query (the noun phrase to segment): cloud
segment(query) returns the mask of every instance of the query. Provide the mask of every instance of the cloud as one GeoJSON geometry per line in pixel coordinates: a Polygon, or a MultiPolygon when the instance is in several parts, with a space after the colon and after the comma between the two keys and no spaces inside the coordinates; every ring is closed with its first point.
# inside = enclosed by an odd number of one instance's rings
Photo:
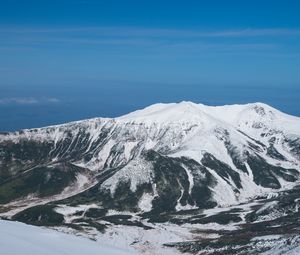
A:
{"type": "Polygon", "coordinates": [[[11,97],[9,98],[0,98],[0,105],[30,105],[48,103],[56,103],[60,102],[60,100],[56,98],[43,98],[25,97],[11,97]]]}
{"type": "Polygon", "coordinates": [[[131,47],[135,50],[146,48],[162,51],[176,50],[181,51],[190,50],[200,52],[208,51],[229,52],[251,51],[272,50],[277,49],[282,46],[292,42],[287,40],[283,41],[282,38],[291,38],[300,37],[300,28],[291,29],[281,28],[261,28],[227,29],[223,30],[219,29],[212,30],[198,29],[181,29],[159,28],[131,27],[115,26],[117,27],[31,27],[0,27],[0,34],[2,38],[0,41],[0,50],[38,50],[44,47],[67,47],[72,49],[74,47],[90,47],[101,49],[105,49],[111,47],[115,49],[119,49],[131,47]]]}
{"type": "Polygon", "coordinates": [[[3,38],[0,42],[1,44],[6,43],[8,47],[11,43],[16,44],[55,42],[61,43],[62,42],[70,43],[89,44],[130,44],[134,45],[139,44],[148,44],[160,42],[193,40],[216,39],[220,38],[227,39],[257,38],[292,36],[300,36],[300,29],[267,28],[259,29],[248,28],[242,29],[213,30],[195,29],[179,29],[157,28],[127,27],[78,27],[52,28],[8,27],[0,27],[0,35],[3,35],[3,38]]]}
{"type": "Polygon", "coordinates": [[[50,103],[56,103],[60,102],[60,100],[56,98],[47,98],[47,100],[46,101],[50,103]]]}
{"type": "Polygon", "coordinates": [[[128,27],[118,26],[116,27],[73,27],[51,28],[47,27],[43,28],[13,27],[13,28],[0,27],[0,32],[23,35],[21,34],[50,35],[88,35],[108,37],[182,37],[220,37],[258,37],[281,36],[300,36],[300,28],[289,29],[285,28],[250,28],[236,29],[216,30],[194,29],[181,29],[159,28],[128,27]]]}
{"type": "Polygon", "coordinates": [[[21,104],[26,105],[35,104],[39,102],[34,98],[21,98],[15,97],[17,98],[4,98],[0,99],[0,104],[4,105],[13,104],[21,104]]]}

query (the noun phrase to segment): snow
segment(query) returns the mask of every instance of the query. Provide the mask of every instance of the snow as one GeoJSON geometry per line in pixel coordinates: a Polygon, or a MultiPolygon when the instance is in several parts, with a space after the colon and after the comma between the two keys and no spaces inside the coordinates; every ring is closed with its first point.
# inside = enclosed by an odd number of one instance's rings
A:
{"type": "Polygon", "coordinates": [[[105,163],[109,158],[109,156],[114,145],[115,145],[115,141],[113,139],[109,139],[101,149],[101,152],[89,162],[85,166],[92,170],[97,170],[102,168],[105,164],[105,163]],[[97,163],[94,162],[97,161],[97,163]]]}
{"type": "Polygon", "coordinates": [[[131,152],[137,144],[137,142],[127,142],[125,145],[124,155],[126,160],[129,161],[131,156],[131,152]]]}
{"type": "Polygon", "coordinates": [[[72,122],[65,124],[29,130],[30,129],[23,130],[23,133],[16,132],[0,136],[0,141],[5,140],[26,138],[30,138],[34,137],[40,140],[44,140],[48,138],[54,138],[55,143],[62,139],[64,128],[72,129],[73,133],[78,132],[78,126],[82,126],[88,129],[91,136],[91,143],[95,140],[102,127],[108,123],[114,124],[119,123],[140,123],[149,124],[158,123],[162,124],[179,123],[195,123],[205,125],[214,125],[216,122],[225,124],[226,126],[230,125],[245,131],[253,131],[253,124],[259,122],[269,129],[283,130],[291,134],[299,134],[300,124],[300,118],[283,113],[268,105],[261,103],[254,103],[239,105],[210,106],[183,101],[179,103],[163,103],[155,104],[140,110],[135,111],[126,115],[115,118],[96,118],[87,120],[72,122]],[[50,130],[54,132],[45,132],[50,130]]]}
{"type": "Polygon", "coordinates": [[[254,122],[261,121],[270,128],[272,128],[289,131],[289,133],[294,133],[299,134],[299,124],[300,118],[283,113],[268,105],[263,103],[254,103],[239,105],[210,106],[183,101],[179,103],[173,103],[165,104],[161,103],[152,105],[141,110],[136,111],[115,119],[116,121],[127,122],[149,123],[150,122],[164,123],[179,122],[195,122],[202,123],[203,121],[208,119],[213,120],[218,120],[237,127],[243,127],[240,125],[244,124],[244,128],[250,129],[249,128],[254,122]]]}
{"type": "Polygon", "coordinates": [[[80,189],[80,190],[89,185],[90,181],[89,183],[89,178],[86,176],[82,174],[77,174],[76,178],[77,180],[78,189],[80,189]]]}
{"type": "MultiPolygon", "coordinates": [[[[213,222],[212,223],[202,224],[194,224],[196,223],[190,224],[185,224],[181,225],[181,227],[186,228],[188,228],[192,230],[196,230],[199,232],[203,231],[204,230],[212,230],[216,231],[223,230],[231,231],[239,229],[239,228],[237,225],[237,224],[230,223],[225,225],[224,224],[220,224],[213,222]]],[[[213,215],[214,213],[206,213],[206,210],[205,213],[207,215],[213,215]]],[[[222,211],[216,210],[215,209],[215,213],[217,213],[222,211]]]]}
{"type": "Polygon", "coordinates": [[[300,245],[297,246],[288,251],[284,251],[284,254],[282,250],[280,250],[272,249],[271,252],[263,254],[266,255],[284,255],[282,254],[287,255],[299,255],[300,253],[300,245]]]}
{"type": "MultiPolygon", "coordinates": [[[[239,204],[261,194],[275,195],[271,190],[255,184],[253,173],[249,165],[244,161],[248,174],[236,169],[225,143],[229,142],[237,157],[243,160],[246,151],[253,156],[257,154],[270,164],[300,170],[298,158],[290,152],[290,148],[285,142],[286,138],[298,139],[300,135],[300,118],[285,114],[265,104],[259,103],[240,105],[210,106],[188,102],[156,104],[117,118],[98,118],[31,130],[0,135],[0,142],[9,141],[16,143],[22,140],[49,141],[52,145],[50,155],[55,152],[54,162],[59,159],[57,146],[70,134],[73,140],[61,153],[60,157],[67,154],[79,140],[75,137],[83,132],[89,137],[84,149],[86,154],[93,156],[86,162],[81,158],[75,159],[75,164],[90,170],[101,171],[106,165],[119,170],[102,184],[101,188],[110,190],[112,196],[121,181],[130,183],[130,188],[134,193],[141,184],[148,183],[152,185],[153,193],[144,193],[139,201],[138,206],[144,213],[152,210],[152,201],[157,196],[156,185],[153,181],[154,173],[152,164],[143,159],[140,155],[143,151],[152,149],[164,156],[192,158],[200,164],[204,154],[209,153],[229,166],[240,175],[242,188],[236,193],[234,182],[229,178],[227,182],[212,169],[207,168],[217,181],[215,186],[210,188],[218,206],[203,212],[208,216],[226,211],[231,207],[244,209],[239,214],[245,221],[245,216],[256,203],[239,204]],[[269,146],[270,138],[274,138],[274,148],[287,159],[287,162],[269,157],[263,145],[269,146]],[[249,149],[249,142],[254,143],[261,149],[257,152],[249,149]],[[106,136],[99,144],[95,144],[104,131],[108,131],[106,136]],[[263,144],[256,143],[253,138],[263,144]]],[[[144,254],[177,254],[176,250],[162,247],[163,243],[192,240],[195,236],[190,232],[194,229],[216,229],[237,229],[238,225],[234,223],[225,226],[214,223],[175,226],[167,223],[151,225],[154,229],[148,230],[126,226],[111,225],[105,234],[97,232],[90,236],[100,241],[94,243],[86,239],[70,236],[47,229],[36,228],[19,223],[0,221],[0,240],[1,254],[51,254],[75,255],[83,252],[89,254],[132,254],[120,249],[132,247],[144,254]],[[122,248],[116,249],[107,245],[108,244],[122,248]]],[[[88,175],[78,174],[76,184],[56,196],[40,199],[33,195],[22,200],[14,201],[6,206],[13,209],[1,215],[10,216],[25,208],[69,197],[94,185],[88,175]]],[[[81,216],[71,216],[76,212],[101,207],[95,204],[73,206],[60,205],[54,210],[65,215],[67,223],[81,216]]],[[[195,181],[191,170],[183,164],[189,183],[189,193],[191,193],[195,181]]],[[[258,212],[277,206],[274,201],[262,207],[258,212]]],[[[266,242],[275,238],[275,236],[267,236],[255,240],[259,242],[266,242]]],[[[109,210],[108,215],[121,214],[130,214],[129,212],[109,210]]],[[[195,208],[189,205],[183,207],[179,202],[175,208],[179,210],[195,208]]],[[[296,247],[287,255],[300,254],[300,248],[296,247]]],[[[279,178],[283,189],[291,185],[279,178]]],[[[274,251],[268,254],[280,254],[279,248],[274,251]]],[[[146,226],[151,223],[143,222],[146,226]]]]}
{"type": "Polygon", "coordinates": [[[74,220],[82,217],[79,215],[74,214],[81,211],[85,213],[88,209],[93,208],[99,208],[99,206],[98,205],[93,203],[94,204],[86,204],[74,206],[61,205],[57,206],[54,210],[59,213],[63,215],[64,215],[66,224],[67,223],[71,223],[74,220]]]}
{"type": "Polygon", "coordinates": [[[213,170],[209,168],[207,168],[211,174],[215,177],[217,181],[216,185],[212,188],[210,188],[213,194],[213,197],[214,199],[220,206],[225,207],[231,205],[237,204],[238,202],[237,197],[233,190],[231,186],[213,170]]]}
{"type": "Polygon", "coordinates": [[[135,252],[131,250],[126,251],[103,243],[92,241],[88,239],[58,232],[58,231],[31,226],[21,223],[0,220],[0,240],[1,254],[10,255],[16,255],[20,254],[25,255],[51,255],[55,254],[60,255],[80,255],[84,254],[95,255],[103,254],[108,255],[118,255],[135,254],[135,252]]]}
{"type": "Polygon", "coordinates": [[[273,236],[276,241],[275,245],[274,246],[273,244],[271,249],[261,254],[264,255],[299,255],[300,253],[300,238],[299,234],[298,236],[291,237],[287,239],[285,238],[281,238],[280,240],[280,236],[276,235],[272,235],[268,236],[265,236],[268,238],[266,239],[265,240],[263,236],[262,239],[263,244],[265,244],[265,242],[271,242],[273,236]]]}
{"type": "MultiPolygon", "coordinates": [[[[154,227],[153,229],[145,230],[142,228],[123,225],[112,225],[103,233],[99,233],[98,231],[92,232],[90,230],[88,234],[82,233],[81,234],[89,236],[92,235],[94,239],[101,242],[124,250],[130,247],[135,250],[138,254],[149,255],[178,255],[182,254],[174,248],[164,247],[164,243],[179,242],[189,240],[193,240],[193,238],[199,237],[199,234],[194,234],[190,232],[192,228],[193,229],[191,225],[184,227],[172,224],[167,223],[159,224],[151,224],[144,222],[142,222],[146,225],[154,227]]],[[[60,228],[59,231],[70,231],[70,229],[60,228]]]]}
{"type": "Polygon", "coordinates": [[[194,181],[193,176],[191,172],[187,167],[183,166],[182,166],[185,170],[187,174],[189,182],[189,194],[191,194],[194,184],[194,181]]]}
{"type": "MultiPolygon", "coordinates": [[[[82,158],[76,159],[76,165],[92,170],[101,171],[107,166],[114,168],[124,166],[111,177],[103,183],[102,188],[108,188],[113,195],[120,181],[130,182],[131,191],[135,191],[141,183],[152,183],[152,166],[139,156],[145,150],[153,149],[164,156],[175,157],[186,157],[194,160],[201,164],[202,157],[206,153],[210,153],[216,158],[229,166],[240,175],[242,186],[238,195],[234,191],[234,183],[229,179],[230,185],[211,170],[211,172],[219,182],[213,189],[214,198],[220,205],[225,206],[249,199],[255,195],[271,191],[255,184],[252,171],[244,159],[246,152],[253,156],[257,153],[270,164],[300,170],[299,159],[293,156],[284,140],[288,137],[300,138],[300,118],[291,116],[281,112],[263,103],[255,103],[240,105],[210,106],[183,101],[179,103],[155,104],[145,108],[117,118],[98,118],[33,130],[25,130],[21,133],[17,132],[6,135],[0,135],[0,142],[7,140],[17,142],[23,139],[31,139],[39,141],[49,141],[53,143],[52,151],[56,150],[56,144],[66,137],[70,131],[74,140],[67,146],[71,148],[77,134],[83,131],[88,134],[89,139],[85,147],[87,155],[92,155],[88,162],[82,158]],[[257,152],[248,147],[249,142],[256,143],[251,138],[255,139],[268,146],[270,137],[277,139],[274,143],[274,148],[287,158],[287,162],[269,157],[265,148],[259,144],[261,151],[257,152]],[[244,173],[236,168],[225,144],[230,141],[230,147],[236,152],[236,156],[244,162],[249,174],[244,173]],[[104,129],[109,133],[98,145],[92,144],[99,139],[104,129]]],[[[190,193],[193,186],[194,179],[189,170],[185,169],[188,176],[190,193]]],[[[84,187],[87,180],[84,176],[78,176],[79,190],[84,187]]],[[[149,195],[145,195],[147,203],[140,206],[147,210],[151,207],[149,195]]],[[[284,189],[290,184],[278,178],[284,189]]],[[[67,156],[68,150],[64,149],[63,153],[67,156]]]]}
{"type": "Polygon", "coordinates": [[[152,202],[155,196],[152,194],[148,193],[144,193],[140,199],[138,205],[139,207],[143,212],[147,212],[151,211],[152,207],[152,202]]]}
{"type": "Polygon", "coordinates": [[[152,169],[152,165],[148,162],[144,160],[140,159],[136,159],[129,162],[126,166],[121,169],[115,174],[110,178],[103,182],[101,188],[105,189],[109,189],[112,195],[114,195],[120,181],[129,182],[130,182],[130,188],[133,193],[137,190],[138,185],[145,183],[152,183],[153,173],[152,169]]]}
{"type": "Polygon", "coordinates": [[[283,236],[281,235],[267,235],[265,236],[260,236],[252,238],[251,241],[266,241],[270,240],[279,239],[283,236]]]}
{"type": "Polygon", "coordinates": [[[80,211],[85,211],[91,208],[99,208],[99,206],[98,205],[93,203],[94,204],[86,204],[75,206],[60,205],[57,207],[55,209],[56,212],[66,215],[70,214],[70,215],[80,211]]]}
{"type": "Polygon", "coordinates": [[[116,119],[118,121],[124,122],[124,121],[128,122],[145,123],[154,123],[152,122],[161,123],[166,123],[191,122],[195,122],[202,123],[205,118],[209,118],[206,113],[202,111],[197,105],[191,102],[180,102],[182,103],[159,104],[155,104],[148,107],[144,109],[133,112],[123,116],[116,119]]]}

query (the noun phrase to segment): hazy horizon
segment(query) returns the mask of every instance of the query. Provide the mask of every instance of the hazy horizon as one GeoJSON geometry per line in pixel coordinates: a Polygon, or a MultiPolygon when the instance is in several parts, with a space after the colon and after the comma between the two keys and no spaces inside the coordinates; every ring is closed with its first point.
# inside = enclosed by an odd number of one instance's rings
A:
{"type": "Polygon", "coordinates": [[[44,87],[37,89],[34,85],[30,90],[29,86],[24,89],[21,96],[15,96],[15,87],[7,87],[2,95],[6,95],[0,101],[0,131],[15,131],[20,129],[41,127],[96,117],[116,117],[147,106],[156,103],[165,103],[185,101],[192,101],[196,103],[201,103],[209,105],[242,104],[256,102],[262,102],[271,105],[279,110],[292,115],[300,116],[300,88],[291,86],[287,88],[279,86],[261,86],[255,87],[251,86],[245,87],[234,85],[221,86],[221,85],[200,86],[196,84],[192,85],[173,85],[170,89],[170,85],[156,84],[145,84],[141,87],[138,83],[131,83],[126,82],[126,87],[122,81],[111,83],[107,86],[101,86],[91,83],[85,86],[77,86],[76,89],[72,88],[59,90],[59,85],[54,86],[44,87]]]}

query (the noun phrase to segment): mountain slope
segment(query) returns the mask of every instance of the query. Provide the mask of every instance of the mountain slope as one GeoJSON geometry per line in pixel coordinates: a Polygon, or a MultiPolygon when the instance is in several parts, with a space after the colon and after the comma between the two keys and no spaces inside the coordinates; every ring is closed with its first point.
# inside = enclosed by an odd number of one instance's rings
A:
{"type": "Polygon", "coordinates": [[[90,240],[60,233],[27,225],[20,223],[5,221],[0,220],[0,226],[1,230],[0,235],[1,254],[12,255],[22,254],[25,255],[49,255],[58,254],[71,255],[82,254],[82,251],[90,255],[94,254],[119,255],[134,254],[134,251],[129,251],[121,250],[111,246],[94,242],[90,240]]]}
{"type": "MultiPolygon", "coordinates": [[[[172,221],[175,225],[194,222],[188,217],[177,217],[177,213],[190,214],[194,211],[202,214],[200,210],[212,210],[234,206],[251,201],[257,197],[280,192],[294,187],[298,184],[300,167],[300,118],[287,115],[267,105],[260,103],[212,107],[188,102],[170,104],[156,104],[117,118],[99,118],[74,122],[56,126],[28,130],[0,135],[0,216],[39,225],[70,227],[79,230],[88,226],[105,233],[110,225],[127,225],[150,231],[153,227],[149,222],[154,223],[172,221]]],[[[245,217],[235,217],[234,222],[242,221],[245,217]]]]}

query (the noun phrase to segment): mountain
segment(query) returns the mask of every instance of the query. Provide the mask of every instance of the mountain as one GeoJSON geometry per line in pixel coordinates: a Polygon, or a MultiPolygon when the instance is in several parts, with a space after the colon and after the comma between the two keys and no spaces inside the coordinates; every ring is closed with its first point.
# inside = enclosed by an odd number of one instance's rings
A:
{"type": "Polygon", "coordinates": [[[187,102],[168,104],[156,104],[117,118],[99,118],[74,122],[60,125],[0,134],[0,216],[36,225],[48,226],[67,232],[74,232],[110,242],[116,242],[125,247],[132,246],[139,252],[152,254],[202,251],[206,254],[241,254],[247,250],[247,254],[262,252],[272,248],[273,244],[297,238],[296,231],[287,231],[286,226],[297,229],[298,209],[300,158],[300,118],[285,114],[265,104],[257,103],[242,105],[209,106],[187,102]],[[278,233],[285,236],[266,241],[258,237],[278,233]],[[262,227],[273,221],[269,230],[262,227]],[[236,236],[246,234],[245,240],[236,236]],[[246,240],[251,246],[245,247],[246,240]]]}

